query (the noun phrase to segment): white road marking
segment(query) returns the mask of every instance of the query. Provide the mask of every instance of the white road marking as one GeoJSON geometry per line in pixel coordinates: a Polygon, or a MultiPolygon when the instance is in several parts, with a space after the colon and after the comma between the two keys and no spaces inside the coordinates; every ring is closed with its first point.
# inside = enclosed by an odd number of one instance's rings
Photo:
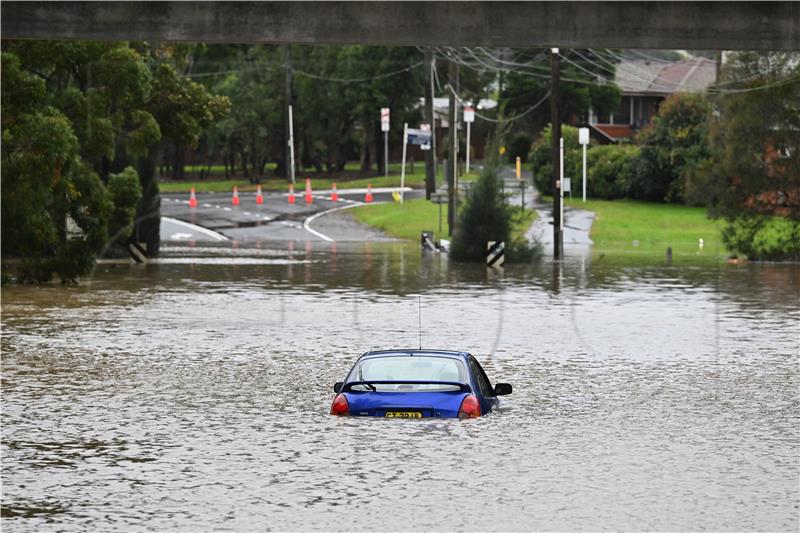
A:
{"type": "Polygon", "coordinates": [[[335,240],[311,228],[309,223],[324,215],[366,204],[359,202],[354,202],[348,205],[341,206],[320,212],[305,219],[303,223],[303,227],[305,230],[327,242],[333,242],[335,240]]]}
{"type": "Polygon", "coordinates": [[[201,205],[204,207],[209,208],[211,207],[211,204],[210,204],[205,203],[201,205]]]}
{"type": "Polygon", "coordinates": [[[209,236],[217,240],[221,241],[230,240],[225,236],[212,230],[193,224],[177,219],[169,217],[161,217],[162,219],[177,225],[185,227],[194,232],[201,233],[209,236]]]}

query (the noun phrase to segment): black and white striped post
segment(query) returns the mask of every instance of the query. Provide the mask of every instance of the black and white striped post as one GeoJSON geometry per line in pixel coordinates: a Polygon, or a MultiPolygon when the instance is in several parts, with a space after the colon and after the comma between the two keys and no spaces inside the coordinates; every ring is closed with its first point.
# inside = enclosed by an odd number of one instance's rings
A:
{"type": "Polygon", "coordinates": [[[130,242],[128,248],[130,257],[132,262],[138,264],[145,264],[148,262],[147,251],[147,242],[130,242]]]}
{"type": "Polygon", "coordinates": [[[504,261],[504,253],[505,245],[504,241],[488,241],[487,246],[486,264],[488,268],[502,268],[504,261]]]}

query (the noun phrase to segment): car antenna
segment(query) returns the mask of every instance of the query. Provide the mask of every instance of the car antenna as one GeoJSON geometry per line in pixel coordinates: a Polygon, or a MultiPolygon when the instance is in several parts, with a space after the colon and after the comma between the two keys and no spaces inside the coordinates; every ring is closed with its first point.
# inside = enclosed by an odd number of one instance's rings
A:
{"type": "Polygon", "coordinates": [[[422,294],[418,295],[418,314],[419,322],[418,326],[419,330],[419,348],[421,351],[422,347],[422,338],[421,317],[421,295],[422,294]]]}

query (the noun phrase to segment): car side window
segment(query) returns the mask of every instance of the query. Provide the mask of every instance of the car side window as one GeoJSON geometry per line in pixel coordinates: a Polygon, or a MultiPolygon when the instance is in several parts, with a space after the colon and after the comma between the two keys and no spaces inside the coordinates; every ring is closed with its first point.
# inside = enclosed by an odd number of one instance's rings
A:
{"type": "Polygon", "coordinates": [[[470,356],[469,361],[472,372],[475,376],[483,396],[488,397],[495,397],[494,391],[488,378],[477,360],[470,356]]]}

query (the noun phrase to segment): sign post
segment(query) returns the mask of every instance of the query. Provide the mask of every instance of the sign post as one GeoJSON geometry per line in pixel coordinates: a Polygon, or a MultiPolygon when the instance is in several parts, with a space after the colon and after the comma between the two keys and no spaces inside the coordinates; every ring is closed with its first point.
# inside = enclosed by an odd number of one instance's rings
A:
{"type": "Polygon", "coordinates": [[[475,114],[474,109],[471,104],[467,104],[464,109],[463,114],[463,118],[466,125],[466,166],[465,164],[466,173],[469,173],[470,169],[470,149],[471,127],[471,123],[474,122],[475,114]]]}
{"type": "Polygon", "coordinates": [[[407,149],[408,144],[416,145],[420,146],[422,150],[430,149],[432,138],[430,126],[426,124],[422,124],[419,129],[412,129],[408,128],[408,124],[404,122],[403,137],[403,145],[401,169],[401,183],[400,202],[403,203],[404,191],[405,167],[406,163],[407,149]]]}
{"type": "Polygon", "coordinates": [[[559,188],[559,193],[560,197],[559,202],[559,227],[562,234],[563,234],[564,217],[564,209],[563,205],[564,193],[563,185],[564,173],[564,140],[562,136],[560,139],[559,162],[559,174],[561,182],[559,188]]]}
{"type": "Polygon", "coordinates": [[[381,131],[384,132],[384,163],[385,177],[388,177],[388,136],[390,121],[390,108],[381,108],[381,131]]]}
{"type": "Polygon", "coordinates": [[[400,200],[401,205],[404,200],[404,188],[405,170],[406,158],[408,139],[408,127],[407,123],[404,123],[403,140],[402,165],[401,163],[401,181],[400,200]]]}
{"type": "Polygon", "coordinates": [[[587,191],[587,147],[589,143],[589,128],[579,128],[579,142],[582,146],[583,150],[583,166],[582,170],[583,174],[583,202],[586,203],[587,191]]]}
{"type": "Polygon", "coordinates": [[[288,108],[289,122],[289,137],[290,161],[290,171],[291,183],[294,184],[295,182],[295,160],[294,153],[293,130],[293,113],[291,104],[288,108]]]}

